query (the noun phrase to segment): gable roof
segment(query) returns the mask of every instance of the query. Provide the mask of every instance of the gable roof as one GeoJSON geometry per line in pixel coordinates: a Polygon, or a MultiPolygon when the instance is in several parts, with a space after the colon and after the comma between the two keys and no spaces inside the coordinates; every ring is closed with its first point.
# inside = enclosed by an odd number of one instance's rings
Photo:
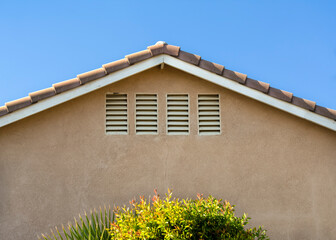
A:
{"type": "Polygon", "coordinates": [[[272,87],[267,83],[248,78],[246,74],[241,73],[227,69],[222,65],[205,60],[197,55],[180,50],[180,47],[166,44],[165,42],[159,42],[154,45],[150,46],[145,50],[128,55],[124,58],[104,65],[100,68],[84,73],[80,74],[75,78],[54,84],[49,88],[44,89],[29,94],[29,96],[9,102],[0,107],[0,127],[4,126],[77,97],[123,79],[161,64],[166,64],[204,79],[216,84],[287,112],[333,130],[336,131],[336,111],[332,109],[326,108],[315,104],[315,102],[294,96],[292,93],[272,87]]]}

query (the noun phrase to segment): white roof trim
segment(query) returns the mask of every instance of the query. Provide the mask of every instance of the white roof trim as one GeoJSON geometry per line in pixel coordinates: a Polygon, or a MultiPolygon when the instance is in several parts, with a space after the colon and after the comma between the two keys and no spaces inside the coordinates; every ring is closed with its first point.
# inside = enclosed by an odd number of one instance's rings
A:
{"type": "Polygon", "coordinates": [[[269,105],[294,115],[330,129],[336,131],[336,121],[332,119],[319,115],[308,110],[302,108],[290,103],[277,99],[261,92],[250,88],[228,79],[224,77],[205,70],[201,68],[191,64],[185,62],[171,56],[165,55],[164,60],[165,64],[169,65],[173,67],[181,70],[193,75],[209,81],[213,83],[238,93],[269,105]]]}
{"type": "Polygon", "coordinates": [[[336,121],[314,113],[290,103],[285,102],[253,89],[247,87],[224,77],[205,70],[197,66],[188,63],[168,55],[160,55],[140,62],[121,70],[73,89],[38,102],[29,106],[0,117],[0,127],[2,127],[19,120],[45,110],[75,98],[114,83],[128,77],[164,63],[168,65],[218,85],[238,93],[279,109],[327,128],[336,131],[336,121]]]}
{"type": "Polygon", "coordinates": [[[163,55],[158,55],[160,56],[153,57],[138,63],[116,72],[108,75],[101,78],[77,87],[60,94],[56,95],[31,105],[8,114],[0,117],[0,127],[4,126],[17,121],[24,118],[45,110],[78,97],[91,92],[128,77],[146,70],[159,65],[163,62],[163,55]]]}

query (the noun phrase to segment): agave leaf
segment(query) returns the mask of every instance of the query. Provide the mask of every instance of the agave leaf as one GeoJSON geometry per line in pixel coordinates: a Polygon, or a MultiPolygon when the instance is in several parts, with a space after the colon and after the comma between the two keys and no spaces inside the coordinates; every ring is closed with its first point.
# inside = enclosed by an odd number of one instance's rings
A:
{"type": "Polygon", "coordinates": [[[99,221],[99,213],[95,210],[97,209],[94,209],[95,215],[94,213],[95,219],[95,223],[97,223],[97,225],[95,225],[95,230],[96,228],[99,232],[100,230],[99,224],[100,226],[99,221]]]}
{"type": "MultiPolygon", "coordinates": [[[[63,232],[66,239],[69,240],[71,239],[71,237],[67,232],[64,226],[63,227],[63,232]]],[[[69,227],[71,226],[68,226],[69,232],[71,228],[69,227]]],[[[61,237],[60,235],[61,239],[64,239],[61,237]]]]}
{"type": "Polygon", "coordinates": [[[78,222],[76,218],[75,217],[75,222],[76,230],[80,232],[83,232],[83,229],[78,222]]]}
{"type": "Polygon", "coordinates": [[[50,231],[52,235],[54,238],[55,239],[57,240],[57,238],[54,233],[52,229],[50,229],[50,231]]]}
{"type": "Polygon", "coordinates": [[[91,212],[91,219],[90,221],[91,225],[90,223],[88,230],[89,228],[89,233],[93,234],[91,233],[94,232],[96,227],[95,212],[91,212]]]}
{"type": "Polygon", "coordinates": [[[44,234],[41,234],[44,239],[47,240],[48,240],[47,236],[48,238],[48,234],[46,237],[44,234]]]}
{"type": "MultiPolygon", "coordinates": [[[[105,234],[109,234],[108,233],[106,229],[104,229],[99,240],[101,240],[105,239],[105,235],[107,239],[108,235],[105,234]]],[[[98,239],[97,238],[97,240],[98,240],[98,239]]]]}
{"type": "MultiPolygon", "coordinates": [[[[109,205],[108,209],[109,217],[108,217],[110,222],[109,223],[110,226],[111,220],[111,206],[109,205]]],[[[113,217],[112,221],[114,221],[114,211],[113,213],[113,217]]],[[[107,227],[109,227],[108,225],[107,227]]]]}
{"type": "Polygon", "coordinates": [[[108,229],[114,220],[114,212],[111,213],[111,209],[109,206],[108,210],[105,205],[104,208],[100,207],[98,211],[96,209],[88,214],[84,212],[85,216],[79,215],[79,218],[74,218],[73,222],[68,224],[65,228],[63,224],[61,232],[56,226],[54,230],[50,230],[50,234],[42,234],[37,238],[40,240],[102,240],[111,240],[111,237],[108,231],[108,229]]]}
{"type": "Polygon", "coordinates": [[[76,229],[74,228],[73,224],[71,224],[69,223],[68,227],[69,231],[67,240],[74,240],[76,239],[74,235],[75,235],[75,233],[76,229]]]}
{"type": "Polygon", "coordinates": [[[78,239],[82,239],[82,236],[79,234],[73,229],[69,232],[69,239],[73,240],[78,239]]]}
{"type": "Polygon", "coordinates": [[[108,227],[107,212],[107,210],[105,204],[104,206],[104,225],[107,229],[108,227]]]}
{"type": "Polygon", "coordinates": [[[84,239],[81,237],[83,236],[77,235],[76,230],[75,232],[73,228],[72,228],[69,233],[70,233],[69,238],[72,240],[84,239]]]}
{"type": "Polygon", "coordinates": [[[96,220],[95,219],[96,211],[94,210],[95,211],[91,211],[91,217],[92,225],[90,229],[91,231],[94,226],[95,229],[96,225],[96,220]]]}
{"type": "MultiPolygon", "coordinates": [[[[103,213],[101,206],[100,209],[100,222],[102,226],[106,225],[104,224],[103,213]]],[[[99,223],[99,225],[100,225],[100,224],[99,223]]],[[[102,228],[102,230],[103,230],[103,229],[102,228]]]]}
{"type": "MultiPolygon", "coordinates": [[[[61,233],[56,226],[56,230],[59,237],[59,239],[63,240],[62,234],[61,233]]],[[[62,230],[65,237],[66,237],[66,230],[63,224],[62,226],[62,230]]]]}
{"type": "Polygon", "coordinates": [[[89,221],[86,215],[86,219],[88,223],[88,224],[85,224],[85,222],[81,216],[79,216],[80,220],[82,224],[82,230],[81,232],[83,237],[87,237],[87,233],[89,232],[88,228],[89,226],[89,221]]]}

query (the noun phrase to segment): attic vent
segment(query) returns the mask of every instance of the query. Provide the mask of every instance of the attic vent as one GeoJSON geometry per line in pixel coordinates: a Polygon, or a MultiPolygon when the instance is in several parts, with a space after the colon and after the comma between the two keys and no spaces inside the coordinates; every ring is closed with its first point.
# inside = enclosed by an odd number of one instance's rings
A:
{"type": "Polygon", "coordinates": [[[199,94],[198,97],[198,120],[199,134],[202,135],[213,135],[220,134],[220,116],[219,99],[219,95],[217,94],[199,94]]]}
{"type": "Polygon", "coordinates": [[[189,134],[189,101],[188,94],[167,94],[167,133],[173,135],[180,135],[189,134]]]}
{"type": "Polygon", "coordinates": [[[158,132],[158,118],[157,111],[158,113],[157,104],[157,94],[136,94],[136,133],[139,134],[157,134],[158,132]]]}
{"type": "Polygon", "coordinates": [[[128,128],[127,107],[127,94],[106,94],[106,133],[109,134],[127,134],[128,132],[128,128]]]}

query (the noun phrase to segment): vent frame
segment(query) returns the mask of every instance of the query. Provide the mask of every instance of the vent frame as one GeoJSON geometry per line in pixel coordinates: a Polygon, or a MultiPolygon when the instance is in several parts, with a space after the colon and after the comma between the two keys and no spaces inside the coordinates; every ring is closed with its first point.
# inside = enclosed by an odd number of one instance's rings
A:
{"type": "MultiPolygon", "coordinates": [[[[134,130],[136,135],[158,135],[159,133],[159,100],[158,93],[151,93],[145,92],[147,93],[135,93],[134,96],[134,130]],[[145,130],[143,129],[138,131],[138,127],[137,122],[138,124],[137,113],[137,100],[138,102],[137,96],[139,96],[141,95],[142,97],[147,96],[147,97],[154,96],[155,94],[156,100],[156,120],[155,118],[156,124],[156,129],[152,131],[145,130]],[[157,132],[154,132],[155,131],[157,132]]],[[[149,114],[152,115],[154,114],[149,114]]]]}
{"type": "MultiPolygon", "coordinates": [[[[198,135],[203,136],[211,136],[220,135],[222,134],[221,113],[220,94],[218,93],[198,93],[197,96],[197,125],[198,135]],[[210,109],[208,112],[210,113],[207,120],[204,121],[209,121],[210,124],[207,126],[217,126],[217,128],[210,129],[208,130],[206,129],[202,130],[201,127],[201,120],[202,122],[200,111],[200,100],[206,101],[206,99],[200,99],[200,97],[207,98],[208,98],[208,101],[217,101],[218,103],[218,114],[214,114],[217,109],[210,109]],[[217,96],[217,99],[212,97],[217,96]],[[219,124],[214,124],[214,122],[216,122],[219,124]],[[215,117],[211,117],[212,114],[215,117]]],[[[212,103],[210,104],[204,104],[210,106],[214,105],[212,103]]],[[[203,115],[203,116],[207,116],[208,115],[203,115]]]]}
{"type": "Polygon", "coordinates": [[[188,93],[167,93],[166,96],[166,135],[190,135],[190,94],[188,93]],[[172,114],[169,113],[169,106],[168,102],[170,97],[174,97],[185,97],[185,100],[187,100],[187,114],[181,114],[181,116],[185,116],[186,115],[187,126],[188,127],[180,130],[178,130],[179,127],[176,128],[171,131],[170,132],[169,118],[172,114]]]}
{"type": "MultiPolygon", "coordinates": [[[[129,103],[128,94],[126,93],[115,93],[107,92],[105,95],[105,134],[108,135],[128,135],[129,133],[129,103]],[[121,111],[118,113],[114,113],[113,109],[108,109],[109,105],[113,105],[112,102],[117,100],[122,100],[119,102],[124,102],[120,105],[124,105],[124,110],[121,106],[120,109],[121,111]],[[115,122],[119,121],[121,127],[113,129],[114,127],[112,126],[119,126],[117,125],[110,124],[114,122],[115,120],[115,122]],[[107,102],[110,100],[110,103],[107,102]],[[108,127],[111,126],[113,127],[108,127]]],[[[117,104],[114,105],[118,106],[117,104]]]]}

